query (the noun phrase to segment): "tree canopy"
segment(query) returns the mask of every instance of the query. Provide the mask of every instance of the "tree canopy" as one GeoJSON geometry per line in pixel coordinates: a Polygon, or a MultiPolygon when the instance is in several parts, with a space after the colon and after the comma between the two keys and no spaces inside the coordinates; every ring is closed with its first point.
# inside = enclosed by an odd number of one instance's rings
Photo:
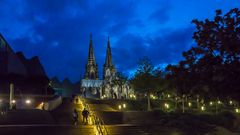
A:
{"type": "Polygon", "coordinates": [[[184,60],[180,61],[177,65],[169,65],[167,68],[168,73],[167,78],[171,80],[173,86],[177,89],[179,93],[189,93],[198,94],[211,97],[227,97],[232,98],[239,99],[240,95],[240,89],[239,85],[240,79],[240,13],[239,9],[235,8],[223,15],[221,10],[216,10],[216,15],[213,20],[206,19],[205,21],[193,20],[192,23],[196,25],[196,30],[193,35],[193,39],[196,41],[197,45],[193,47],[189,50],[185,52],[183,52],[184,60]]]}

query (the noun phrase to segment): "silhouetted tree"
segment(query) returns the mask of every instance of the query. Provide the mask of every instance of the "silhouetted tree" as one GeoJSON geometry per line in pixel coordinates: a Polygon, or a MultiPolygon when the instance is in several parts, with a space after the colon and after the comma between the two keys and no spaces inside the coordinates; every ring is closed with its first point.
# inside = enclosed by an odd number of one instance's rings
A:
{"type": "Polygon", "coordinates": [[[161,73],[157,70],[159,69],[155,69],[150,60],[146,57],[145,57],[139,61],[137,71],[136,71],[134,76],[131,80],[131,84],[132,84],[135,90],[136,91],[145,95],[146,94],[147,94],[147,98],[148,106],[147,110],[149,111],[151,110],[150,103],[150,94],[156,92],[159,87],[158,85],[159,79],[159,73],[161,73]]]}
{"type": "Polygon", "coordinates": [[[183,94],[188,93],[198,94],[203,96],[206,98],[215,97],[216,99],[226,97],[230,97],[239,100],[240,98],[240,90],[239,86],[240,78],[240,10],[236,8],[229,11],[224,16],[221,11],[217,9],[215,18],[212,20],[207,19],[204,21],[195,20],[191,21],[196,25],[196,30],[194,33],[193,38],[196,42],[197,46],[193,47],[189,50],[183,53],[185,59],[177,65],[168,67],[168,75],[178,92],[183,94]]]}

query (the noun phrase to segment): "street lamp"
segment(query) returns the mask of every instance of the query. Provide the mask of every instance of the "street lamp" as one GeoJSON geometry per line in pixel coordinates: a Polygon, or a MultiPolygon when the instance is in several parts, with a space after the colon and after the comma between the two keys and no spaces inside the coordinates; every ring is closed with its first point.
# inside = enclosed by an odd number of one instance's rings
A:
{"type": "Polygon", "coordinates": [[[205,111],[205,107],[203,106],[201,106],[201,110],[204,111],[205,111]]]}
{"type": "Polygon", "coordinates": [[[119,104],[118,109],[121,110],[122,108],[121,104],[120,106],[119,104]]]}
{"type": "Polygon", "coordinates": [[[16,102],[16,100],[12,100],[12,103],[15,104],[16,102]]]}
{"type": "Polygon", "coordinates": [[[166,109],[169,109],[169,105],[170,104],[166,103],[164,105],[166,109]]]}
{"type": "Polygon", "coordinates": [[[232,105],[233,103],[232,99],[231,101],[230,99],[229,104],[232,105]]]}
{"type": "Polygon", "coordinates": [[[25,100],[26,105],[27,104],[31,104],[31,100],[30,99],[26,99],[28,100],[25,100]]]}
{"type": "Polygon", "coordinates": [[[237,107],[235,110],[236,113],[240,113],[239,109],[237,107]]]}
{"type": "Polygon", "coordinates": [[[123,108],[126,108],[126,104],[123,104],[123,108]]]}
{"type": "Polygon", "coordinates": [[[188,106],[191,107],[192,105],[191,101],[190,103],[189,101],[188,106]]]}

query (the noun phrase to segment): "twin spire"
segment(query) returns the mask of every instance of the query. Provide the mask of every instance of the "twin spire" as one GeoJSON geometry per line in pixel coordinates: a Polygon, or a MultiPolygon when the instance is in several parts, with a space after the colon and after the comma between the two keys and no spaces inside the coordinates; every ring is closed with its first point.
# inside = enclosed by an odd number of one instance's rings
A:
{"type": "MultiPolygon", "coordinates": [[[[95,65],[96,65],[96,61],[95,59],[93,45],[92,34],[90,34],[90,40],[89,49],[88,60],[88,64],[95,65]]],[[[106,54],[105,64],[103,65],[107,66],[111,66],[113,65],[112,62],[112,57],[110,43],[110,39],[108,35],[107,49],[106,54]]]]}
{"type": "MultiPolygon", "coordinates": [[[[97,79],[98,77],[98,68],[96,62],[96,58],[95,60],[93,45],[92,34],[90,34],[90,41],[89,46],[88,61],[86,67],[86,69],[85,78],[92,79],[97,79]]],[[[112,57],[110,43],[110,39],[108,36],[107,46],[106,57],[104,65],[104,69],[106,67],[112,68],[113,66],[112,61],[112,57]]]]}

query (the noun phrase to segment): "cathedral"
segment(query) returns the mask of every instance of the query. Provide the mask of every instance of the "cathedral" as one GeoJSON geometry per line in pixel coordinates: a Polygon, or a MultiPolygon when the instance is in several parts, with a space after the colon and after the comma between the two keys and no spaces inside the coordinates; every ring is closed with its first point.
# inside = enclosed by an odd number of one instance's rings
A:
{"type": "Polygon", "coordinates": [[[109,37],[108,36],[106,55],[105,62],[103,66],[103,75],[102,79],[100,79],[98,71],[98,65],[95,58],[94,53],[93,42],[92,35],[90,35],[90,39],[88,55],[88,59],[86,64],[85,71],[84,79],[81,80],[81,91],[84,96],[90,98],[111,99],[124,99],[129,98],[130,93],[132,93],[130,88],[128,84],[126,83],[125,83],[120,86],[114,83],[114,80],[118,79],[117,75],[116,74],[116,69],[112,61],[112,57],[109,37]]]}

